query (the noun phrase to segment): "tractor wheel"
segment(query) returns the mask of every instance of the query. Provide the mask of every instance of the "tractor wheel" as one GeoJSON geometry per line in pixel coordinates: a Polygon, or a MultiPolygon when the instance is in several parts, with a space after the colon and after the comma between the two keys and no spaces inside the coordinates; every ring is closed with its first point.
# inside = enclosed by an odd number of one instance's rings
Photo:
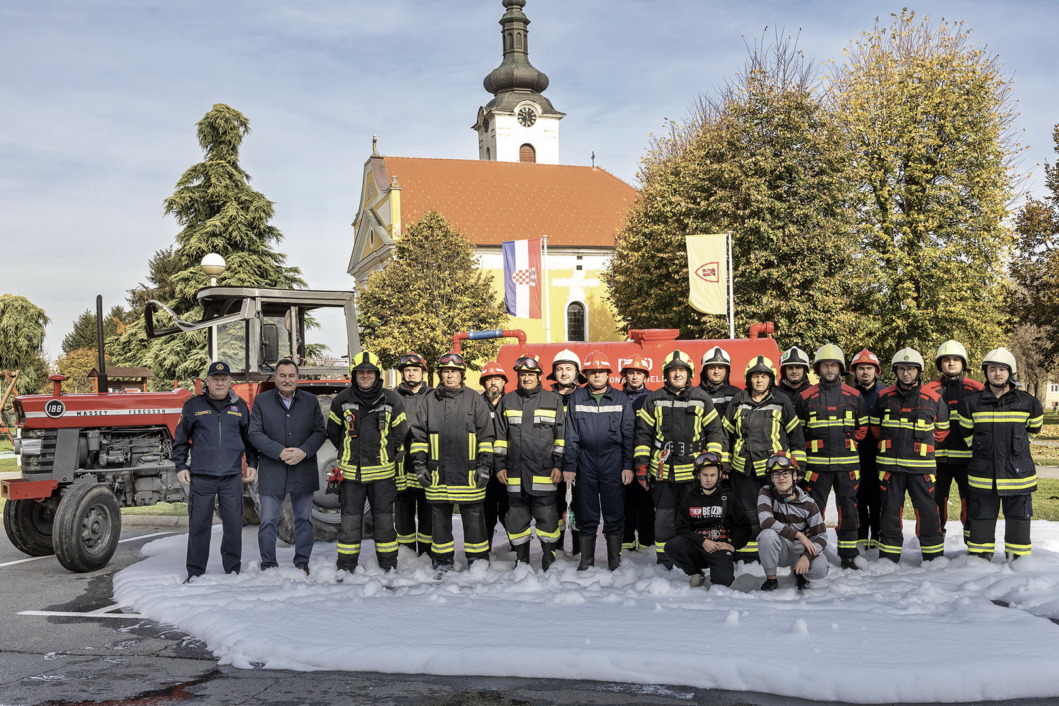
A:
{"type": "Polygon", "coordinates": [[[108,486],[100,483],[80,482],[69,487],[62,497],[56,510],[53,532],[53,541],[56,557],[66,569],[76,572],[90,572],[104,567],[114,554],[120,537],[121,518],[118,500],[108,486]]]}
{"type": "Polygon", "coordinates": [[[55,505],[53,501],[42,502],[32,499],[8,500],[4,507],[4,525],[8,538],[16,549],[30,556],[44,556],[54,554],[52,534],[55,510],[55,505]]]}

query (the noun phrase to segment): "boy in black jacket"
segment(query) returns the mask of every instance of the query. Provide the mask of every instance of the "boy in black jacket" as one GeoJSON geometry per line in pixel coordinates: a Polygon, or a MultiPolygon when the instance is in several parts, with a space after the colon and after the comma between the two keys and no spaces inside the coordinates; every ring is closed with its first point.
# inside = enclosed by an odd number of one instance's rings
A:
{"type": "Polygon", "coordinates": [[[750,538],[751,525],[740,503],[731,490],[720,487],[722,464],[718,454],[706,452],[696,457],[694,470],[696,482],[683,497],[676,510],[676,535],[665,543],[665,554],[688,575],[692,587],[702,586],[705,581],[702,569],[709,568],[711,584],[729,586],[734,580],[734,552],[744,546],[750,538]]]}

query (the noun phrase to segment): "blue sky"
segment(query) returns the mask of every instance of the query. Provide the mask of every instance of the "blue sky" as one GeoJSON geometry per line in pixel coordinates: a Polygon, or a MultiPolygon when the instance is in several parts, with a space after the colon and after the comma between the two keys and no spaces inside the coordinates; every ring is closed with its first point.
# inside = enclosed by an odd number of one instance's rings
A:
{"type": "MultiPolygon", "coordinates": [[[[144,279],[148,257],[171,243],[179,227],[162,213],[162,203],[185,168],[202,159],[193,126],[216,102],[228,103],[248,116],[253,130],[242,146],[242,164],[254,178],[253,185],[277,204],[275,223],[287,237],[281,247],[314,288],[346,289],[352,284],[346,272],[362,167],[376,133],[383,155],[475,159],[478,151],[472,126],[478,108],[490,99],[480,81],[500,61],[500,0],[392,1],[382,3],[315,0],[264,2],[118,0],[40,0],[0,5],[0,240],[0,293],[22,294],[44,308],[53,320],[46,348],[54,356],[75,317],[102,294],[107,305],[123,302],[125,291],[144,279]]],[[[594,150],[597,164],[635,185],[638,163],[651,137],[668,119],[683,119],[699,95],[714,90],[743,66],[748,43],[775,32],[800,33],[799,46],[817,61],[840,60],[843,47],[905,2],[722,2],[711,0],[528,0],[531,61],[552,79],[546,94],[565,117],[560,128],[560,156],[564,164],[588,164],[594,150]]],[[[1014,80],[1020,138],[1029,148],[1022,162],[1028,191],[1042,192],[1041,162],[1054,160],[1051,132],[1059,117],[1054,35],[1059,5],[1045,2],[931,2],[912,8],[935,19],[963,20],[1014,80]]]]}

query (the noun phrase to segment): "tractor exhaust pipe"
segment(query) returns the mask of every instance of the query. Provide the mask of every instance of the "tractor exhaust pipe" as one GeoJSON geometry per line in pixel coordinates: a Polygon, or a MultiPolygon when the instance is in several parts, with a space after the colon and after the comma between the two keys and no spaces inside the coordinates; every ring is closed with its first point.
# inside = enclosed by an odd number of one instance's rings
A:
{"type": "Polygon", "coordinates": [[[103,306],[101,295],[97,295],[96,301],[97,339],[98,366],[97,389],[98,393],[106,393],[109,389],[109,382],[106,373],[104,343],[103,306]]]}

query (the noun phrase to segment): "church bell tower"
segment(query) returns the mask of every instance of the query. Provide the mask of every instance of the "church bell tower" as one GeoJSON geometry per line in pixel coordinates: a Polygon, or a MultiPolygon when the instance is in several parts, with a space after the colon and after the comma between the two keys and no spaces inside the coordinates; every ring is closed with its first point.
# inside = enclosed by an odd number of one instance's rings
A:
{"type": "Polygon", "coordinates": [[[522,10],[526,0],[502,0],[506,10],[500,21],[502,29],[503,57],[501,64],[484,79],[483,86],[495,97],[479,110],[474,128],[478,135],[480,160],[552,164],[559,164],[558,137],[559,122],[565,114],[555,110],[548,98],[541,95],[550,83],[548,77],[530,64],[528,57],[528,19],[522,10]]]}

